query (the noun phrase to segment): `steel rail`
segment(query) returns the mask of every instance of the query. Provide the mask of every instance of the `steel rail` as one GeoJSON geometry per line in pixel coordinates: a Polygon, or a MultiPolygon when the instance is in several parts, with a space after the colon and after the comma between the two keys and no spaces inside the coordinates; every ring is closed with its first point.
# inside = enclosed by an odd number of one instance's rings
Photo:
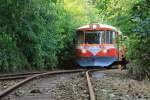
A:
{"type": "Polygon", "coordinates": [[[94,89],[92,85],[91,79],[89,73],[96,71],[102,71],[109,70],[104,68],[102,69],[95,69],[87,70],[86,73],[87,84],[88,86],[90,96],[90,100],[96,100],[94,89]]]}
{"type": "Polygon", "coordinates": [[[105,69],[93,69],[91,70],[87,70],[86,73],[87,84],[88,86],[90,96],[90,100],[97,100],[95,98],[95,94],[94,89],[92,85],[91,80],[89,73],[90,72],[103,70],[105,69]]]}
{"type": "MultiPolygon", "coordinates": [[[[14,80],[14,79],[22,79],[33,75],[21,75],[21,76],[12,76],[12,77],[10,76],[10,77],[2,77],[2,78],[0,78],[0,80],[14,80]]],[[[34,75],[34,74],[33,74],[34,75]]]]}
{"type": "Polygon", "coordinates": [[[89,91],[90,96],[90,100],[95,100],[95,95],[92,85],[91,80],[89,75],[89,71],[91,71],[89,70],[87,71],[86,72],[86,77],[89,91]]]}
{"type": "Polygon", "coordinates": [[[22,73],[10,74],[4,74],[0,75],[0,78],[9,77],[11,77],[14,76],[12,77],[24,75],[29,75],[38,74],[46,72],[47,71],[42,71],[44,72],[32,72],[22,73]]]}
{"type": "Polygon", "coordinates": [[[43,72],[28,72],[26,73],[22,73],[12,74],[8,74],[0,75],[0,80],[8,80],[21,79],[28,77],[35,74],[45,73],[43,72]]]}
{"type": "Polygon", "coordinates": [[[0,93],[0,99],[9,93],[18,88],[24,84],[36,78],[41,77],[47,75],[53,75],[66,73],[70,73],[81,72],[85,70],[83,69],[80,69],[76,70],[69,70],[57,71],[47,72],[39,74],[33,75],[29,77],[27,77],[27,78],[23,80],[18,83],[17,83],[14,85],[1,92],[0,93]]]}

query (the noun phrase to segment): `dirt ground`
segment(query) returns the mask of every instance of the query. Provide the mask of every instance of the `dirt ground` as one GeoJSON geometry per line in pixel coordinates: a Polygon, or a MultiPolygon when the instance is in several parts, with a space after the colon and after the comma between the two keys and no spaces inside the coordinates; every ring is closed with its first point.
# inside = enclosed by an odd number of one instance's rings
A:
{"type": "MultiPolygon", "coordinates": [[[[85,78],[85,73],[75,73],[73,74],[65,74],[57,75],[47,76],[43,78],[39,78],[26,84],[2,99],[0,100],[90,100],[87,85],[85,78]]],[[[114,69],[116,70],[98,71],[91,74],[92,78],[92,83],[95,89],[96,96],[96,100],[150,100],[150,82],[145,80],[146,81],[140,81],[134,80],[128,77],[125,70],[123,71],[118,70],[114,69]]],[[[15,84],[16,81],[12,82],[5,82],[2,84],[0,81],[0,86],[2,86],[7,87],[13,84],[15,84]],[[5,86],[4,83],[7,85],[5,86]]],[[[6,89],[4,88],[0,88],[2,90],[6,89]]]]}
{"type": "Polygon", "coordinates": [[[83,73],[78,73],[74,74],[66,74],[56,75],[48,76],[43,78],[37,79],[26,84],[22,87],[21,87],[10,94],[6,97],[5,97],[0,100],[88,100],[88,92],[84,81],[84,77],[83,73]]]}
{"type": "Polygon", "coordinates": [[[127,78],[126,71],[114,70],[110,71],[98,72],[93,73],[93,84],[95,88],[96,98],[98,100],[150,100],[150,82],[145,80],[146,81],[140,81],[134,80],[128,77],[127,78]]]}
{"type": "Polygon", "coordinates": [[[18,80],[1,80],[0,83],[0,92],[15,84],[20,81],[22,80],[20,79],[16,79],[18,80]]]}

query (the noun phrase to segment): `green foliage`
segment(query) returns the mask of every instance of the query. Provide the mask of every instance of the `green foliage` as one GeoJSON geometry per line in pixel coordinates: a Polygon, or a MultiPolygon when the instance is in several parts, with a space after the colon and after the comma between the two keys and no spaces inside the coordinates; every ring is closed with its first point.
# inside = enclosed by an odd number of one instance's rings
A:
{"type": "Polygon", "coordinates": [[[144,1],[140,2],[133,7],[132,17],[131,21],[134,23],[134,27],[131,29],[134,34],[135,35],[131,35],[130,44],[130,49],[128,53],[129,56],[132,61],[132,64],[134,64],[134,66],[130,66],[129,72],[135,76],[136,78],[141,79],[145,78],[146,77],[150,77],[150,73],[149,75],[150,69],[150,37],[150,25],[149,27],[150,21],[150,3],[147,1],[144,1]]]}
{"type": "Polygon", "coordinates": [[[61,51],[58,54],[59,65],[62,66],[71,67],[72,63],[75,62],[75,53],[73,39],[74,39],[76,34],[75,35],[76,28],[84,24],[87,24],[92,22],[96,22],[97,18],[97,13],[98,13],[96,8],[94,8],[94,5],[88,3],[87,0],[64,0],[64,2],[58,3],[58,6],[64,8],[62,12],[63,12],[63,17],[61,14],[62,20],[58,23],[61,24],[62,28],[63,31],[64,29],[64,32],[62,32],[60,37],[62,37],[63,38],[59,41],[60,45],[59,43],[58,47],[63,47],[59,49],[61,51]]]}
{"type": "Polygon", "coordinates": [[[60,0],[0,0],[0,26],[0,44],[3,46],[0,46],[0,52],[1,56],[0,63],[0,71],[13,71],[24,68],[25,69],[51,69],[56,68],[57,65],[61,63],[65,60],[70,58],[69,54],[72,54],[70,50],[73,48],[72,42],[75,34],[75,28],[83,24],[90,23],[90,20],[94,20],[93,19],[90,13],[97,14],[91,10],[95,7],[89,7],[86,0],[84,0],[72,1],[74,7],[70,7],[71,2],[68,0],[64,0],[64,3],[60,0]],[[82,9],[84,8],[89,8],[86,10],[82,9]],[[79,2],[82,1],[83,5],[79,2]]]}
{"type": "Polygon", "coordinates": [[[132,7],[140,0],[97,0],[96,7],[98,7],[99,11],[99,13],[100,19],[99,19],[101,23],[109,24],[117,27],[124,33],[127,33],[131,31],[129,29],[132,24],[130,20],[131,14],[130,14],[132,7]]]}
{"type": "Polygon", "coordinates": [[[12,36],[11,38],[10,36],[6,34],[2,34],[1,36],[0,34],[0,44],[1,42],[0,48],[0,52],[1,50],[0,55],[0,70],[3,71],[7,70],[10,71],[22,70],[26,68],[24,67],[29,67],[27,62],[23,54],[19,52],[19,50],[16,46],[16,42],[12,40],[12,36]]]}
{"type": "Polygon", "coordinates": [[[83,24],[87,24],[91,23],[98,22],[106,24],[110,24],[119,28],[124,34],[129,36],[129,40],[125,42],[127,42],[128,46],[128,50],[127,54],[133,65],[129,67],[129,72],[133,75],[141,79],[146,76],[150,71],[150,47],[150,10],[150,2],[147,0],[84,0],[0,0],[0,63],[0,71],[14,71],[24,69],[55,69],[58,65],[70,62],[70,60],[74,60],[74,49],[73,40],[75,36],[75,29],[83,24]]]}
{"type": "Polygon", "coordinates": [[[129,39],[128,41],[125,41],[128,46],[128,49],[127,56],[130,61],[129,72],[131,75],[138,79],[142,79],[148,76],[150,77],[150,53],[150,25],[149,27],[150,21],[150,2],[147,0],[97,0],[96,3],[96,7],[98,8],[99,12],[100,19],[99,19],[101,23],[105,23],[113,25],[120,28],[121,31],[126,35],[128,35],[129,39]]]}
{"type": "MultiPolygon", "coordinates": [[[[21,63],[25,61],[26,61],[29,67],[30,66],[35,69],[40,68],[51,68],[55,67],[57,63],[57,59],[55,49],[55,39],[53,36],[56,32],[52,29],[54,29],[56,24],[55,23],[58,19],[57,11],[56,7],[51,1],[31,0],[10,0],[4,1],[6,0],[1,0],[1,10],[0,8],[1,13],[0,18],[1,16],[1,33],[7,36],[7,33],[10,39],[11,39],[8,44],[17,45],[13,48],[4,48],[9,51],[11,54],[15,59],[15,54],[11,53],[16,49],[16,53],[18,54],[18,59],[17,59],[10,61],[6,58],[4,58],[0,61],[2,61],[5,59],[7,63],[7,67],[1,65],[2,70],[7,70],[12,69],[10,70],[15,70],[20,67],[25,67],[25,65],[21,63]],[[20,59],[21,61],[18,60],[21,55],[23,55],[24,59],[20,59]],[[14,64],[12,66],[11,62],[12,63],[14,64]]],[[[6,54],[10,55],[6,51],[6,54]]]]}

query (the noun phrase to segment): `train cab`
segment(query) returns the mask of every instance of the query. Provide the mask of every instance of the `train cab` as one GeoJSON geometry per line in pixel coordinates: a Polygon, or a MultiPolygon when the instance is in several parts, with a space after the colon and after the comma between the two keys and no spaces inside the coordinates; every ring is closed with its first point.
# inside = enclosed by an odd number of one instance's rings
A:
{"type": "Polygon", "coordinates": [[[119,35],[122,33],[119,31],[114,27],[109,25],[97,24],[89,24],[78,28],[76,32],[77,32],[77,41],[76,45],[77,63],[82,67],[93,67],[91,66],[100,67],[105,67],[109,66],[115,62],[120,60],[120,57],[118,56],[121,56],[119,52],[120,52],[119,43],[118,44],[119,35]]]}

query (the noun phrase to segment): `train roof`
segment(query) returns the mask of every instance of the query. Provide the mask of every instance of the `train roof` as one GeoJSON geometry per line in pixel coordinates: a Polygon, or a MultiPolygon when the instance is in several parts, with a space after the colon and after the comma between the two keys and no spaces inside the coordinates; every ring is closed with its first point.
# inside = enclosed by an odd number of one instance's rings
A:
{"type": "Polygon", "coordinates": [[[98,30],[113,30],[118,32],[121,33],[121,32],[114,27],[110,25],[103,24],[99,24],[98,23],[94,24],[90,24],[84,25],[78,28],[77,27],[77,31],[85,31],[98,30]]]}

